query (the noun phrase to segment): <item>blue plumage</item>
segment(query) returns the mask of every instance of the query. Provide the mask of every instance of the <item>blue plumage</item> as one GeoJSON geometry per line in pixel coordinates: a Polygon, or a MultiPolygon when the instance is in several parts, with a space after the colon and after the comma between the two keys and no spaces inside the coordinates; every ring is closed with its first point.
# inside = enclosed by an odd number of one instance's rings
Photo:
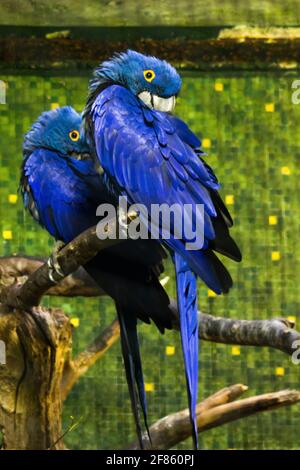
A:
{"type": "Polygon", "coordinates": [[[179,312],[181,313],[180,319],[182,346],[185,364],[186,364],[188,389],[188,395],[189,405],[191,412],[191,418],[193,429],[194,446],[198,447],[196,417],[196,410],[198,387],[198,342],[199,344],[198,333],[197,304],[197,289],[196,274],[190,268],[187,262],[179,253],[175,253],[174,257],[176,272],[177,291],[181,294],[178,297],[179,312]]]}
{"type": "Polygon", "coordinates": [[[25,156],[29,154],[34,150],[39,148],[50,149],[64,155],[72,156],[73,155],[82,155],[90,153],[90,149],[86,141],[84,134],[80,131],[82,117],[69,105],[64,107],[55,109],[51,111],[43,112],[38,119],[33,125],[27,134],[23,144],[23,153],[25,156]]]}
{"type": "MultiPolygon", "coordinates": [[[[25,206],[36,220],[56,239],[68,242],[88,228],[97,224],[99,219],[96,215],[96,210],[99,204],[108,202],[115,205],[115,199],[95,167],[90,155],[88,146],[81,128],[81,117],[69,106],[42,114],[25,137],[23,148],[24,159],[20,186],[25,206]]],[[[121,342],[132,405],[141,446],[143,445],[138,403],[140,402],[146,428],[148,429],[147,420],[146,399],[136,326],[138,318],[148,323],[152,319],[162,332],[165,328],[170,328],[173,315],[168,297],[159,282],[157,272],[161,270],[162,261],[165,255],[159,244],[154,241],[128,240],[119,245],[101,251],[95,258],[85,265],[85,269],[104,291],[115,300],[121,327],[121,342]]]]}
{"type": "Polygon", "coordinates": [[[190,218],[184,221],[186,228],[194,228],[196,219],[199,215],[196,209],[198,203],[203,205],[204,242],[200,250],[187,251],[186,243],[190,241],[183,232],[181,239],[177,239],[174,234],[174,224],[163,241],[175,255],[178,301],[180,313],[181,333],[186,373],[191,417],[195,444],[197,445],[197,428],[195,412],[197,396],[197,374],[198,354],[197,325],[196,280],[197,274],[215,293],[227,292],[233,283],[226,269],[218,259],[213,250],[218,251],[238,261],[241,257],[239,250],[229,234],[229,227],[232,222],[229,214],[218,193],[219,184],[211,168],[204,162],[200,142],[184,122],[170,114],[174,107],[176,95],[180,92],[181,80],[175,69],[165,62],[153,57],[148,57],[133,51],[128,51],[105,62],[95,71],[86,108],[84,112],[87,132],[109,181],[114,185],[117,194],[126,194],[131,203],[143,203],[150,213],[152,204],[166,204],[170,207],[175,203],[181,206],[189,205],[193,208],[190,218]]]}
{"type": "MultiPolygon", "coordinates": [[[[27,185],[23,187],[23,191],[27,196],[29,202],[29,190],[31,195],[32,205],[24,204],[30,209],[34,210],[39,222],[54,238],[68,242],[74,238],[74,233],[78,234],[98,222],[95,211],[99,199],[101,180],[96,172],[92,161],[79,161],[72,157],[64,158],[56,152],[45,148],[36,148],[24,162],[24,176],[27,180],[27,185]]],[[[106,194],[105,186],[102,192],[106,194]]]]}

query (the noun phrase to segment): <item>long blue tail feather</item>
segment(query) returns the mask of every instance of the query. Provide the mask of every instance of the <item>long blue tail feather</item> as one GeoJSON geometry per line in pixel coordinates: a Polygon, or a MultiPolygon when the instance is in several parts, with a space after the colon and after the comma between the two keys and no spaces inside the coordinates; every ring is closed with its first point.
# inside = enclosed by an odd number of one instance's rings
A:
{"type": "Polygon", "coordinates": [[[180,329],[185,368],[189,404],[190,416],[192,427],[192,434],[195,448],[198,449],[198,436],[197,427],[196,410],[198,391],[198,347],[199,343],[198,332],[197,301],[197,277],[180,254],[175,253],[174,258],[176,271],[177,293],[180,322],[180,329]]]}

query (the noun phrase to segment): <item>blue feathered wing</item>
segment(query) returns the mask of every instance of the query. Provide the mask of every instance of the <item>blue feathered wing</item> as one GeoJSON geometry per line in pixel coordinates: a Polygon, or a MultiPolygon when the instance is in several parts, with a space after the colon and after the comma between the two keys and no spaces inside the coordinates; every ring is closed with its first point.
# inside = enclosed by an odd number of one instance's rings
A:
{"type": "Polygon", "coordinates": [[[77,235],[98,222],[95,211],[101,190],[99,176],[95,171],[91,161],[81,161],[65,158],[50,150],[41,148],[33,151],[23,162],[23,175],[21,186],[25,205],[30,211],[35,219],[55,238],[67,242],[72,240],[77,235]]]}

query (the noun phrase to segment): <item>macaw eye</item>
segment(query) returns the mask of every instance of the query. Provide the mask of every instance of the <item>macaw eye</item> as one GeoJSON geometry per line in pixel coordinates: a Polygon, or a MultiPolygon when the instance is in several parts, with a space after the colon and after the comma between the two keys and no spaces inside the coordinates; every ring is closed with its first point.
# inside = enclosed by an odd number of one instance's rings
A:
{"type": "Polygon", "coordinates": [[[144,77],[146,81],[151,82],[155,78],[155,74],[153,70],[144,70],[144,77]]]}
{"type": "Polygon", "coordinates": [[[79,140],[80,136],[80,133],[76,130],[72,130],[69,134],[70,139],[75,142],[79,140]]]}

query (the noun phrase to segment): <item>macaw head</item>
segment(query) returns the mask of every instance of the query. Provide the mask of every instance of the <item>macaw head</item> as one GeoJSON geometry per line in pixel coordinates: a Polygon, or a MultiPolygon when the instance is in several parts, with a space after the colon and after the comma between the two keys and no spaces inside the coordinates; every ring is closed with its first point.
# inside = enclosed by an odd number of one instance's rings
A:
{"type": "Polygon", "coordinates": [[[176,97],[180,91],[181,85],[181,79],[175,68],[165,61],[151,56],[147,56],[129,49],[127,52],[115,55],[109,60],[102,63],[98,69],[96,69],[94,83],[98,78],[102,83],[106,80],[109,83],[114,83],[124,86],[145,103],[149,107],[161,111],[172,112],[175,106],[176,97]]]}
{"type": "Polygon", "coordinates": [[[53,110],[42,113],[26,135],[24,140],[23,149],[25,156],[37,148],[46,148],[60,153],[66,156],[71,156],[80,159],[89,157],[90,150],[85,138],[82,126],[82,118],[70,105],[65,107],[57,108],[53,110]]]}

